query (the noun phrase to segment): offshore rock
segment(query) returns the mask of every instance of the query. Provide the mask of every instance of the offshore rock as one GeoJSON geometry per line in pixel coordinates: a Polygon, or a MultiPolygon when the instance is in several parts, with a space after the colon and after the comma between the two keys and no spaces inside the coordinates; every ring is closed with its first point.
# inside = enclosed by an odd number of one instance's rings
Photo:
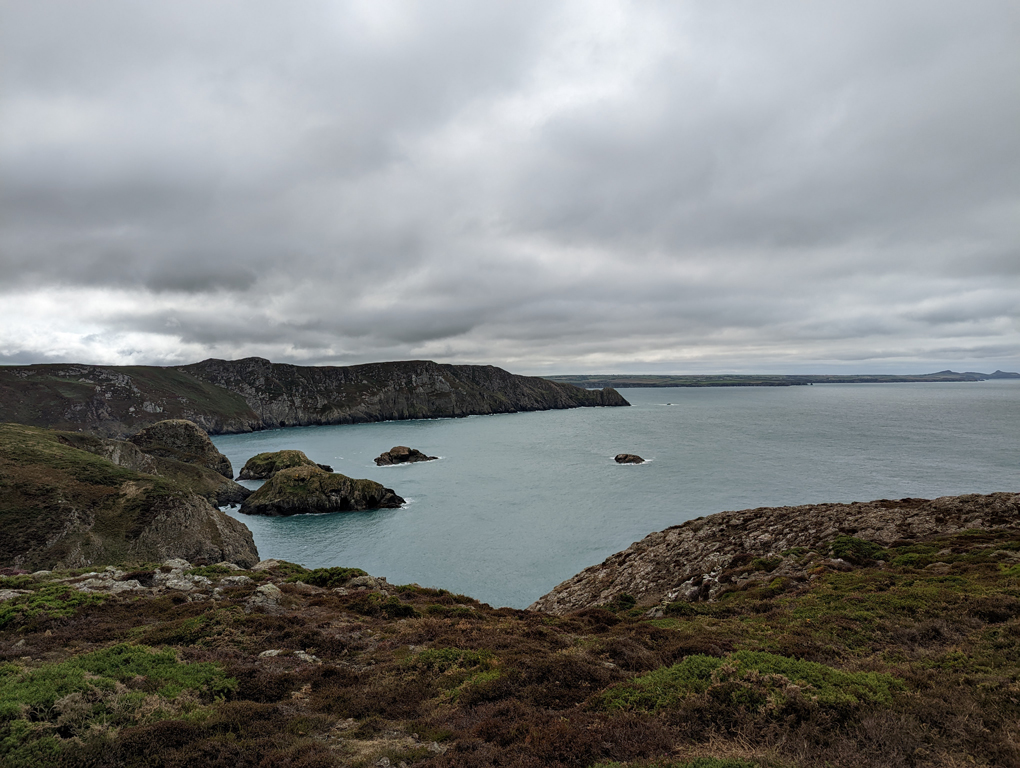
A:
{"type": "Polygon", "coordinates": [[[324,471],[333,472],[324,465],[319,465],[309,459],[303,451],[288,449],[279,451],[261,453],[249,459],[242,469],[238,477],[239,480],[254,480],[269,479],[281,470],[296,467],[316,467],[324,471]]]}
{"type": "Polygon", "coordinates": [[[615,462],[621,464],[639,464],[644,463],[644,459],[638,455],[626,453],[615,455],[615,462]]]}
{"type": "Polygon", "coordinates": [[[314,513],[349,512],[385,508],[399,508],[405,501],[391,490],[374,481],[363,479],[353,479],[344,475],[328,473],[313,465],[288,468],[278,472],[242,504],[239,511],[245,514],[275,516],[314,513]]]}
{"type": "Polygon", "coordinates": [[[383,466],[398,464],[436,460],[438,457],[427,455],[418,450],[403,446],[395,446],[389,451],[382,454],[374,460],[376,465],[383,466]]]}
{"type": "Polygon", "coordinates": [[[172,419],[158,422],[143,429],[128,439],[145,453],[157,457],[170,459],[206,467],[229,479],[233,479],[233,471],[229,459],[216,448],[205,431],[193,422],[183,419],[172,419]]]}
{"type": "Polygon", "coordinates": [[[882,546],[971,529],[992,530],[1020,525],[1020,493],[996,493],[988,495],[968,495],[930,500],[910,498],[847,504],[823,504],[723,512],[691,521],[652,534],[562,583],[529,607],[557,614],[609,603],[624,593],[634,598],[639,606],[651,606],[678,601],[711,600],[756,575],[747,569],[765,568],[756,578],[766,582],[778,577],[807,582],[812,571],[845,570],[851,566],[837,557],[829,557],[831,543],[839,536],[849,536],[882,546]]]}

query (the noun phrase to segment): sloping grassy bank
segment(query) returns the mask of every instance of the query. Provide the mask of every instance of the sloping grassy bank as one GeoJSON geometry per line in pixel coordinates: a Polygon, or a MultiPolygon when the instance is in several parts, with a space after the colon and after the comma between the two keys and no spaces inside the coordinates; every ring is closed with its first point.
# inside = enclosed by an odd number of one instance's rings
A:
{"type": "Polygon", "coordinates": [[[762,582],[706,602],[673,602],[653,618],[624,594],[610,604],[561,616],[487,607],[461,595],[413,586],[394,587],[347,568],[310,571],[282,562],[243,572],[222,566],[185,569],[181,578],[158,581],[173,565],[139,567],[114,577],[150,586],[119,594],[78,590],[90,574],[7,575],[0,580],[0,677],[0,762],[6,766],[303,766],[437,766],[670,766],[727,767],[1020,765],[1020,530],[970,531],[884,547],[843,538],[832,543],[847,559],[798,585],[762,582]],[[188,589],[159,587],[189,581],[188,589]]]}

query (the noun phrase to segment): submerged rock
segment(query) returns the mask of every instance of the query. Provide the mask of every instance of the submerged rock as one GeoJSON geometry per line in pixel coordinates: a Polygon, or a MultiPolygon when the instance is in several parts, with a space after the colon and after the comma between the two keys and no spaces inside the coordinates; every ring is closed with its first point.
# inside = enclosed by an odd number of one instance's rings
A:
{"type": "Polygon", "coordinates": [[[216,448],[205,431],[193,422],[183,419],[171,419],[158,422],[143,429],[128,440],[145,453],[157,457],[171,459],[208,468],[229,479],[234,476],[230,460],[216,448]]]}
{"type": "Polygon", "coordinates": [[[252,480],[269,479],[282,470],[295,467],[316,467],[328,472],[333,471],[324,465],[319,465],[309,459],[304,452],[297,450],[281,450],[281,451],[261,453],[249,459],[242,469],[238,477],[239,480],[252,480]]]}
{"type": "Polygon", "coordinates": [[[344,475],[327,473],[314,465],[294,467],[278,471],[259,489],[246,499],[239,511],[245,514],[275,516],[299,514],[358,511],[385,508],[399,508],[405,501],[391,490],[374,481],[365,479],[353,479],[344,475]]]}
{"type": "Polygon", "coordinates": [[[382,466],[407,463],[429,461],[435,460],[439,457],[429,456],[416,449],[413,449],[406,446],[395,446],[389,451],[382,454],[374,460],[377,465],[382,466]]]}
{"type": "Polygon", "coordinates": [[[638,455],[626,453],[622,453],[615,456],[616,463],[623,464],[637,464],[644,463],[644,459],[638,455]]]}

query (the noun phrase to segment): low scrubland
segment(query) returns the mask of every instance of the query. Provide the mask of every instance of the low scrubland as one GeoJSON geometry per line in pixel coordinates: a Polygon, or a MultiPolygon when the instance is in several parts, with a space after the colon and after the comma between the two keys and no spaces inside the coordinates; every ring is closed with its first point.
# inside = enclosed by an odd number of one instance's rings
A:
{"type": "MultiPolygon", "coordinates": [[[[186,592],[154,587],[115,594],[79,590],[93,575],[81,571],[26,574],[7,569],[0,582],[0,763],[11,768],[61,766],[221,766],[225,768],[361,766],[526,766],[708,768],[839,766],[1007,766],[1020,764],[1020,530],[968,531],[885,547],[846,536],[829,542],[827,552],[786,553],[785,557],[840,557],[840,570],[821,570],[805,583],[770,579],[766,563],[746,563],[767,577],[704,602],[676,602],[651,611],[622,594],[611,603],[560,616],[484,605],[444,590],[378,583],[356,569],[307,569],[283,562],[252,572],[197,562],[185,573],[202,586],[186,592]]],[[[136,564],[115,577],[148,586],[166,565],[136,564]]]]}

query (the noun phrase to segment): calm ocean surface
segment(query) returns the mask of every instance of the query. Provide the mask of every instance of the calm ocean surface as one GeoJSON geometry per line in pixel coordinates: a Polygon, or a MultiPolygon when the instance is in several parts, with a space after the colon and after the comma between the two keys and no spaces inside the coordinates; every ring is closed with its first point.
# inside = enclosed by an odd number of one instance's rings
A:
{"type": "Polygon", "coordinates": [[[267,519],[230,513],[251,528],[262,558],[278,557],[310,567],[355,566],[396,583],[414,582],[461,592],[496,606],[524,607],[563,580],[654,531],[718,511],[753,507],[1020,490],[1020,381],[989,381],[981,383],[824,385],[775,388],[621,389],[633,408],[601,408],[347,426],[293,428],[213,438],[238,471],[253,454],[293,447],[347,475],[376,479],[410,501],[404,509],[267,519]],[[372,459],[395,445],[409,445],[442,460],[395,467],[376,467],[372,459]],[[614,454],[634,452],[651,461],[637,466],[615,465],[614,454]]]}

